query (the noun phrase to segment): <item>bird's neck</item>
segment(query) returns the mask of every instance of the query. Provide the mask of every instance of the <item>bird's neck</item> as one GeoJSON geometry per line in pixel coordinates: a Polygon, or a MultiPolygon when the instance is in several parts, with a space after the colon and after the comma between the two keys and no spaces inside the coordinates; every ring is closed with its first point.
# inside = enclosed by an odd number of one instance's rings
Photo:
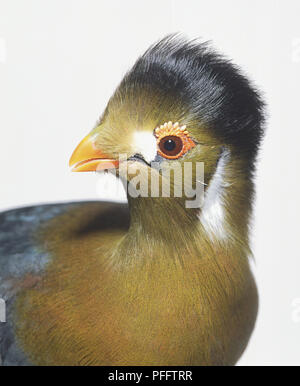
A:
{"type": "Polygon", "coordinates": [[[219,161],[215,171],[205,191],[204,202],[201,208],[186,208],[186,198],[146,197],[128,198],[131,219],[129,231],[121,243],[120,248],[125,250],[143,247],[144,249],[163,248],[168,247],[177,251],[182,251],[193,248],[199,249],[205,246],[211,248],[225,244],[229,249],[239,247],[249,254],[248,239],[248,225],[251,212],[251,202],[253,187],[251,179],[249,175],[239,159],[225,154],[219,161]]]}
{"type": "Polygon", "coordinates": [[[161,197],[157,198],[147,197],[142,197],[134,198],[128,197],[128,201],[130,212],[130,228],[129,232],[136,233],[144,232],[149,237],[159,240],[168,240],[180,235],[181,231],[185,233],[192,230],[196,225],[198,221],[197,214],[197,210],[193,209],[187,211],[184,204],[184,200],[180,198],[173,198],[161,197]]]}

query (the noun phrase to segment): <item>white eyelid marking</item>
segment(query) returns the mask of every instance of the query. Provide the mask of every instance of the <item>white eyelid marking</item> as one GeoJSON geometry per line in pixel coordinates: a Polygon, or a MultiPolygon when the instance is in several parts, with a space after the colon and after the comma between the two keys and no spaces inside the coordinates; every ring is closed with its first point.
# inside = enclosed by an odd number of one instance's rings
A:
{"type": "Polygon", "coordinates": [[[136,153],[140,153],[148,163],[149,163],[154,160],[155,157],[157,152],[157,146],[156,139],[154,136],[152,132],[140,131],[136,131],[134,134],[134,150],[136,153]]]}
{"type": "Polygon", "coordinates": [[[230,155],[229,151],[225,150],[221,156],[218,162],[216,170],[212,178],[209,183],[209,185],[205,194],[204,203],[202,207],[201,212],[199,217],[200,221],[211,238],[217,237],[219,239],[226,239],[227,235],[224,226],[225,217],[224,208],[224,199],[225,189],[224,189],[227,185],[225,179],[225,169],[229,159],[230,155]]]}

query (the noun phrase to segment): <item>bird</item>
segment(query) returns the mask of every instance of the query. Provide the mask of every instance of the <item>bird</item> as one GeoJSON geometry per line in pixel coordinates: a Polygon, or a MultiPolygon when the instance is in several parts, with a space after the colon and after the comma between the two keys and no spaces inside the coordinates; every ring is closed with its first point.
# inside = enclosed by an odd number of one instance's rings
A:
{"type": "Polygon", "coordinates": [[[255,192],[254,180],[257,156],[264,135],[265,105],[261,92],[231,60],[216,51],[209,42],[188,39],[178,34],[171,34],[151,45],[124,76],[92,131],[81,141],[70,158],[72,172],[112,173],[121,181],[127,193],[127,203],[86,201],[39,205],[9,210],[0,214],[0,298],[4,299],[6,307],[6,322],[0,323],[0,361],[1,365],[148,366],[212,366],[236,364],[246,348],[255,325],[258,307],[258,293],[251,267],[252,254],[249,235],[255,192]],[[186,189],[178,180],[176,170],[182,171],[182,177],[190,176],[191,186],[186,189]],[[151,194],[151,178],[157,182],[158,194],[151,194]],[[196,197],[194,185],[202,189],[201,197],[196,197]],[[203,165],[203,174],[196,173],[197,164],[203,165]],[[192,169],[190,174],[184,169],[189,163],[192,169]],[[169,177],[169,187],[163,184],[169,177]],[[128,173],[131,167],[136,173],[128,173]],[[174,194],[179,185],[179,194],[174,194]]]}

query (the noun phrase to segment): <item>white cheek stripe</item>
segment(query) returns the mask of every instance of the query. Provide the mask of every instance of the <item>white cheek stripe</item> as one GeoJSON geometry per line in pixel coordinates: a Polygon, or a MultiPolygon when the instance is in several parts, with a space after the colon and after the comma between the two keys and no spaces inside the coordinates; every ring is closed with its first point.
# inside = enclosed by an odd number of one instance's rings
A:
{"type": "Polygon", "coordinates": [[[224,196],[226,183],[225,180],[225,169],[229,159],[230,155],[229,150],[224,150],[218,162],[216,170],[210,182],[205,194],[204,203],[202,207],[199,215],[199,219],[201,223],[205,229],[211,239],[216,238],[224,240],[227,236],[224,226],[225,217],[224,206],[224,196]]]}
{"type": "Polygon", "coordinates": [[[153,134],[154,133],[143,131],[136,131],[134,134],[134,141],[133,139],[134,147],[134,151],[141,154],[148,163],[149,163],[154,160],[155,157],[157,152],[157,146],[156,139],[153,134]]]}

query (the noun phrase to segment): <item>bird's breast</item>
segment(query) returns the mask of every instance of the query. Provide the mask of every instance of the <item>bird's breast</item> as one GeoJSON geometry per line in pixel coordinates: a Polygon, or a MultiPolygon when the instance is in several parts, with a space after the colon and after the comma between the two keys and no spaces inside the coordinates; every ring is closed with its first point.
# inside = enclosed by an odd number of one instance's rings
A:
{"type": "Polygon", "coordinates": [[[42,280],[34,287],[19,295],[16,303],[17,335],[19,342],[33,363],[47,365],[180,365],[233,364],[242,352],[249,338],[256,317],[256,289],[248,266],[245,262],[220,254],[218,261],[197,256],[184,264],[177,264],[160,256],[143,264],[114,265],[108,258],[108,252],[118,243],[124,232],[117,230],[103,230],[99,233],[91,231],[77,237],[70,231],[67,240],[56,236],[52,229],[53,236],[46,244],[52,259],[42,280]]]}

